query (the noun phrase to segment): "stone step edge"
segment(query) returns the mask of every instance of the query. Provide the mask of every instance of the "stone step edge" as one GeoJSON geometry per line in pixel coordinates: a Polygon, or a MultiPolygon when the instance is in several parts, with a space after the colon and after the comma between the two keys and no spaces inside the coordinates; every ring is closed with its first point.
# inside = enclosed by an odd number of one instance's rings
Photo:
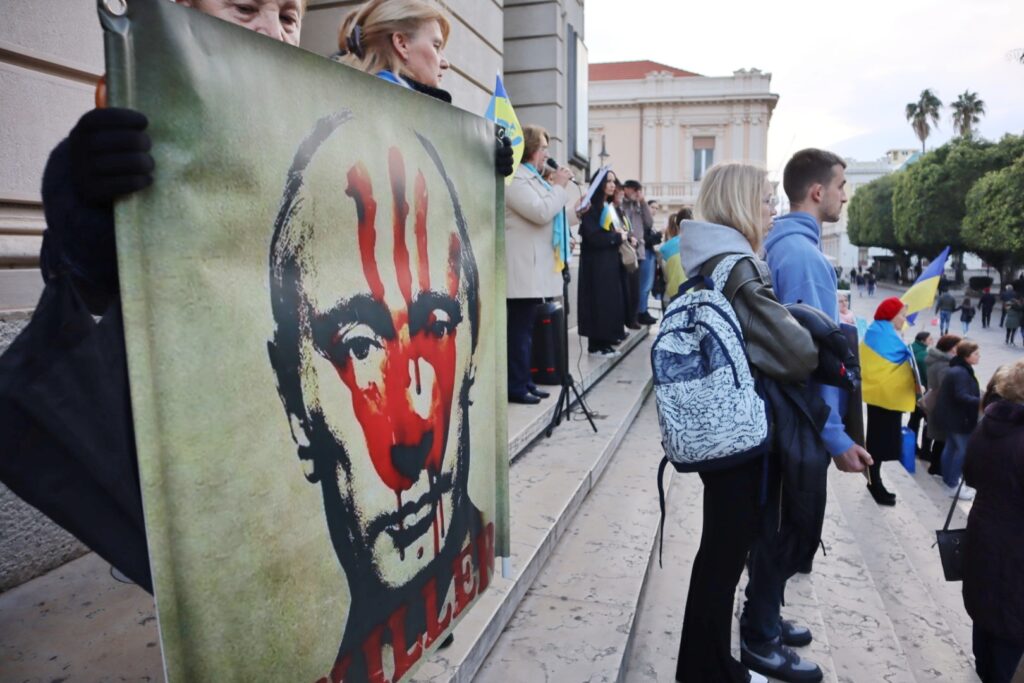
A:
{"type": "MultiPolygon", "coordinates": [[[[530,555],[522,560],[522,565],[513,567],[515,574],[510,586],[502,593],[494,592],[481,598],[481,602],[489,600],[497,604],[489,605],[492,616],[485,623],[483,629],[471,632],[460,632],[461,623],[453,632],[456,638],[472,638],[473,642],[462,658],[448,669],[450,677],[433,679],[462,683],[468,683],[473,680],[477,672],[510,620],[529,589],[549,559],[565,530],[595,486],[632,425],[653,387],[653,378],[648,378],[641,388],[617,430],[605,444],[597,459],[573,491],[568,500],[558,514],[558,518],[530,555]]],[[[474,609],[485,608],[483,603],[474,609]]],[[[643,340],[642,335],[633,346],[643,340]]]]}
{"type": "MultiPolygon", "coordinates": [[[[509,456],[511,465],[528,450],[536,438],[544,433],[555,414],[556,407],[555,400],[561,387],[557,385],[550,385],[552,395],[551,404],[533,418],[531,422],[514,435],[509,435],[509,456]]],[[[649,336],[649,328],[645,327],[633,332],[619,346],[620,356],[606,360],[600,365],[581,378],[574,375],[577,387],[584,399],[589,391],[596,385],[649,336]]],[[[577,408],[578,400],[572,396],[572,407],[577,408]]]]}

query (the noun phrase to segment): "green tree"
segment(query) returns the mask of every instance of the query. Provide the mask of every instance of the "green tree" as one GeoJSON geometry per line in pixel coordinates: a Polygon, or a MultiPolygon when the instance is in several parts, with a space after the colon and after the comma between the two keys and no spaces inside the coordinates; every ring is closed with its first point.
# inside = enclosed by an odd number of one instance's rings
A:
{"type": "Polygon", "coordinates": [[[925,142],[930,133],[933,126],[937,127],[939,122],[939,112],[943,105],[937,96],[929,89],[925,89],[921,93],[918,101],[906,104],[905,115],[922,144],[922,155],[926,151],[925,142]]]}
{"type": "Polygon", "coordinates": [[[956,101],[950,104],[953,111],[952,118],[955,132],[962,138],[969,138],[973,136],[974,125],[980,122],[980,117],[985,114],[985,103],[974,93],[966,91],[960,95],[956,101]]]}
{"type": "Polygon", "coordinates": [[[890,174],[876,179],[858,188],[848,204],[848,235],[851,243],[858,246],[875,246],[893,249],[900,249],[904,246],[897,239],[893,217],[893,193],[897,174],[890,174]]]}
{"type": "MultiPolygon", "coordinates": [[[[964,240],[961,229],[966,213],[966,196],[973,185],[986,173],[1006,167],[1024,155],[1024,137],[1007,135],[998,144],[972,139],[957,139],[926,154],[897,175],[893,196],[893,216],[897,241],[907,249],[932,257],[948,244],[959,253],[969,248],[964,240]]],[[[985,259],[992,254],[980,254],[985,259]]]]}
{"type": "Polygon", "coordinates": [[[1013,164],[986,174],[971,188],[966,197],[966,214],[963,225],[964,242],[970,250],[982,256],[986,261],[1000,270],[1002,282],[1007,283],[1009,272],[1014,265],[1024,263],[1024,156],[1013,164]]]}

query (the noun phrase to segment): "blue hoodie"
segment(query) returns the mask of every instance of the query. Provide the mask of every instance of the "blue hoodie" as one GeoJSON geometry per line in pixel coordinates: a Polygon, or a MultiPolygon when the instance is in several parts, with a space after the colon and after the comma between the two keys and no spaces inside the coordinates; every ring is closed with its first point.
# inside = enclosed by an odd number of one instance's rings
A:
{"type": "MultiPolygon", "coordinates": [[[[771,271],[773,286],[776,295],[783,304],[802,302],[821,310],[838,323],[837,280],[835,270],[820,250],[820,228],[816,220],[807,212],[793,212],[777,219],[765,242],[766,260],[771,271]]],[[[855,443],[845,432],[842,421],[845,399],[843,392],[837,387],[817,385],[820,394],[831,410],[821,436],[831,456],[839,456],[855,443]]]]}

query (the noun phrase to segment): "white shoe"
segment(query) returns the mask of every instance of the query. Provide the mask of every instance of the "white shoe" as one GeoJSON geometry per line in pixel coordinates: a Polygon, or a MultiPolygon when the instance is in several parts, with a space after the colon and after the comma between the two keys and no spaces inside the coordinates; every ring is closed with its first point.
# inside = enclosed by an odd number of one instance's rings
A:
{"type": "Polygon", "coordinates": [[[753,671],[748,671],[749,675],[749,683],[768,683],[768,679],[764,676],[760,674],[753,671]]]}
{"type": "Polygon", "coordinates": [[[963,500],[973,500],[976,495],[976,489],[965,484],[964,484],[961,491],[960,498],[963,500]]]}

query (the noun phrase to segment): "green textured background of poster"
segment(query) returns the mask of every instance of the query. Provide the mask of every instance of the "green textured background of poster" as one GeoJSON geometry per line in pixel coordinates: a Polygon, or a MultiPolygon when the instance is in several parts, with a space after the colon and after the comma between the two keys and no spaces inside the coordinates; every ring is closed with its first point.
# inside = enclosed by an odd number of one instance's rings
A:
{"type": "MultiPolygon", "coordinates": [[[[110,105],[137,108],[149,117],[156,169],[154,186],[117,205],[117,249],[136,439],[161,636],[169,680],[317,680],[329,676],[338,656],[379,645],[384,677],[417,662],[458,619],[453,618],[487,579],[460,573],[473,566],[478,574],[490,527],[499,548],[507,546],[507,449],[504,424],[504,260],[496,209],[492,127],[489,122],[448,105],[163,0],[131,0],[127,17],[104,16],[110,105]],[[434,570],[448,586],[433,617],[423,599],[434,570]],[[394,646],[396,624],[404,624],[404,657],[394,646]],[[331,466],[327,455],[341,446],[346,466],[331,466]],[[353,627],[355,604],[373,623],[353,627]],[[418,295],[430,289],[440,293],[429,307],[418,295]],[[367,220],[367,200],[375,204],[375,220],[367,220]]],[[[371,677],[375,664],[358,653],[348,671],[371,677]]]]}

